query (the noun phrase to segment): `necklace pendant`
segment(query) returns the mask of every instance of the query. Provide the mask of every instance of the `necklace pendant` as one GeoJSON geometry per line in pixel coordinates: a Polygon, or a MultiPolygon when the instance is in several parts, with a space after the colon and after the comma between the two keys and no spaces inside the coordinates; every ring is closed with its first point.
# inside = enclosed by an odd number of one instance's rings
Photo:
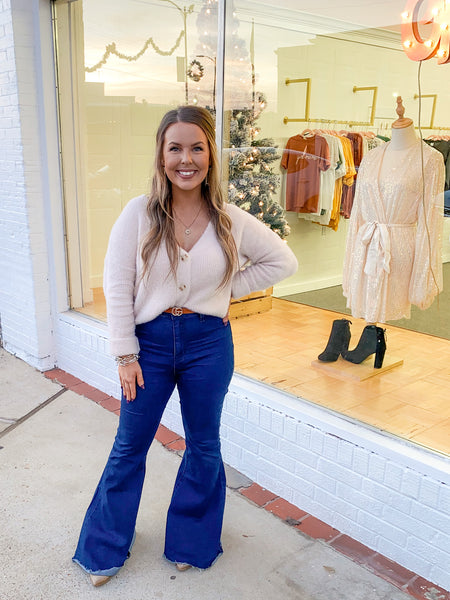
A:
{"type": "Polygon", "coordinates": [[[191,234],[191,230],[190,228],[186,228],[185,231],[185,235],[189,236],[191,234]]]}

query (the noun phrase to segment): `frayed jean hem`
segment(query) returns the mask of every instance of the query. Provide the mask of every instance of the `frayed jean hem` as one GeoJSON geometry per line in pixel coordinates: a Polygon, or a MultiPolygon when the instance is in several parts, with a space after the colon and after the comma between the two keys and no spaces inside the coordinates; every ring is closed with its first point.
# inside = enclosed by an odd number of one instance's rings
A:
{"type": "MultiPolygon", "coordinates": [[[[74,556],[71,560],[78,565],[88,574],[103,576],[114,576],[121,569],[123,565],[115,567],[112,567],[108,569],[98,570],[94,570],[90,569],[85,566],[74,556]]],[[[131,551],[135,541],[136,537],[136,531],[134,531],[133,536],[127,555],[125,559],[126,561],[130,557],[131,551]]]]}
{"type": "Polygon", "coordinates": [[[93,570],[89,569],[83,565],[82,565],[80,561],[74,557],[72,561],[77,564],[88,574],[106,576],[112,576],[116,574],[121,568],[122,567],[114,567],[109,569],[103,570],[93,570]]]}
{"type": "Polygon", "coordinates": [[[180,559],[177,560],[169,558],[166,553],[162,554],[165,559],[173,564],[190,564],[190,566],[199,570],[205,570],[213,566],[221,556],[223,554],[223,550],[221,550],[213,560],[213,561],[208,564],[205,566],[199,566],[191,563],[187,561],[183,561],[180,559]]]}

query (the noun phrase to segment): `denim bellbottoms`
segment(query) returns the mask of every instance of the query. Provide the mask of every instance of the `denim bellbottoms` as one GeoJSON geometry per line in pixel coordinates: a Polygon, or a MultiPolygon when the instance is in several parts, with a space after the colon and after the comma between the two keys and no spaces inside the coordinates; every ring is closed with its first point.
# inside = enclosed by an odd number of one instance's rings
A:
{"type": "Polygon", "coordinates": [[[201,568],[208,568],[222,552],[220,540],[225,500],[225,475],[220,449],[219,429],[223,403],[233,371],[233,345],[230,324],[224,325],[221,318],[193,313],[180,316],[164,313],[151,321],[137,326],[136,332],[140,345],[140,364],[143,372],[145,389],[137,388],[136,400],[128,403],[122,396],[119,425],[113,447],[99,483],[85,517],[73,560],[89,573],[100,575],[114,575],[125,562],[134,540],[135,526],[145,473],[146,457],[167,403],[176,385],[178,389],[186,442],[186,448],[177,476],[167,517],[164,555],[168,560],[201,568]]]}

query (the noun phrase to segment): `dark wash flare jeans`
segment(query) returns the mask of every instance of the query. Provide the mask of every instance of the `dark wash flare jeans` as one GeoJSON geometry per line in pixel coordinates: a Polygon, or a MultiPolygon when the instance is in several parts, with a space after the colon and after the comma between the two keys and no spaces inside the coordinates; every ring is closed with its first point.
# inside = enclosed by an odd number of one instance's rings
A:
{"type": "Polygon", "coordinates": [[[201,568],[208,568],[223,551],[220,540],[225,500],[226,482],[220,447],[219,431],[222,408],[234,367],[232,334],[230,325],[224,325],[221,318],[193,313],[180,316],[164,313],[151,321],[137,326],[136,332],[140,345],[140,361],[146,389],[137,388],[137,398],[128,404],[122,395],[119,425],[113,447],[101,478],[85,517],[73,560],[89,573],[100,575],[114,575],[125,562],[134,540],[135,526],[145,474],[146,457],[167,403],[176,385],[178,389],[186,442],[186,449],[177,476],[167,517],[164,555],[170,561],[189,564],[201,568]]]}

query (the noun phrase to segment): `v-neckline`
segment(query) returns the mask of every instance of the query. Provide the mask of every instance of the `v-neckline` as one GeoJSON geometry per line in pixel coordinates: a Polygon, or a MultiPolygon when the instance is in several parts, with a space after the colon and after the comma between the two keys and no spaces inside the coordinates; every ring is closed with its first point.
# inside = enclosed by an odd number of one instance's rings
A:
{"type": "Polygon", "coordinates": [[[206,232],[211,224],[211,221],[209,220],[202,232],[196,241],[189,250],[188,250],[182,246],[182,245],[177,242],[180,249],[188,254],[192,252],[194,249],[199,243],[206,233],[206,232]]]}

